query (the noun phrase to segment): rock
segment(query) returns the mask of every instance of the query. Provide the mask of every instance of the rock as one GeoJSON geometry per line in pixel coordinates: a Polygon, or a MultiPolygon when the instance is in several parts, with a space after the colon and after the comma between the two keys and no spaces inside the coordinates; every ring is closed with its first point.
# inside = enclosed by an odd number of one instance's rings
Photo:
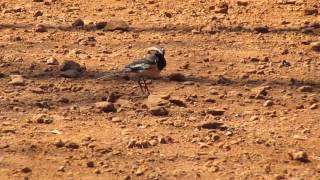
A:
{"type": "Polygon", "coordinates": [[[195,84],[194,81],[187,81],[183,82],[183,85],[194,85],[195,84]]]}
{"type": "Polygon", "coordinates": [[[169,12],[164,12],[164,16],[168,18],[172,18],[172,14],[169,12]]]}
{"type": "Polygon", "coordinates": [[[77,19],[72,23],[72,27],[76,28],[80,28],[84,27],[85,24],[83,20],[81,19],[77,19]]]}
{"type": "Polygon", "coordinates": [[[149,95],[147,100],[146,100],[145,104],[150,110],[150,108],[160,106],[164,106],[168,104],[170,102],[165,98],[167,98],[166,96],[156,95],[149,95]]]}
{"type": "Polygon", "coordinates": [[[57,171],[61,172],[65,172],[65,166],[60,166],[57,170],[57,171]]]}
{"type": "Polygon", "coordinates": [[[101,22],[97,22],[95,25],[96,29],[101,30],[99,29],[104,29],[106,27],[107,23],[108,22],[102,21],[101,22]]]}
{"type": "Polygon", "coordinates": [[[60,67],[60,71],[64,71],[68,70],[73,69],[80,71],[82,71],[82,68],[80,64],[76,62],[69,60],[64,60],[61,65],[60,67]]]}
{"type": "Polygon", "coordinates": [[[288,153],[290,158],[290,159],[303,162],[309,162],[308,156],[306,152],[304,151],[293,151],[288,153]]]}
{"type": "Polygon", "coordinates": [[[215,116],[220,116],[224,115],[225,111],[224,110],[216,109],[209,109],[206,111],[206,115],[207,114],[215,116]]]}
{"type": "Polygon", "coordinates": [[[94,162],[93,161],[89,161],[86,163],[87,167],[91,168],[95,167],[94,162]]]}
{"type": "Polygon", "coordinates": [[[254,117],[253,115],[250,119],[250,121],[254,121],[259,120],[259,116],[254,115],[254,117]]]}
{"type": "Polygon", "coordinates": [[[24,173],[28,173],[32,172],[32,169],[28,167],[25,167],[21,169],[21,172],[24,173]]]}
{"type": "Polygon", "coordinates": [[[43,2],[45,0],[33,0],[33,2],[43,2]]]}
{"type": "Polygon", "coordinates": [[[121,93],[117,92],[111,92],[108,97],[107,100],[109,102],[115,103],[122,95],[121,93]]]}
{"type": "Polygon", "coordinates": [[[256,26],[258,27],[254,27],[254,31],[258,32],[259,33],[268,33],[269,31],[269,27],[267,26],[256,26]]]}
{"type": "Polygon", "coordinates": [[[181,107],[187,107],[186,103],[184,102],[185,101],[176,97],[172,97],[168,100],[173,104],[181,107]]]}
{"type": "Polygon", "coordinates": [[[169,136],[161,137],[163,136],[159,137],[158,138],[158,142],[161,144],[166,144],[174,142],[172,141],[174,140],[170,137],[169,136]]]}
{"type": "Polygon", "coordinates": [[[41,24],[37,24],[35,28],[34,29],[35,32],[42,32],[40,33],[44,32],[47,32],[48,31],[46,27],[45,26],[41,24]]]}
{"type": "Polygon", "coordinates": [[[202,122],[199,126],[198,124],[198,127],[206,129],[221,129],[223,127],[223,123],[212,121],[204,121],[206,122],[202,122]]]}
{"type": "Polygon", "coordinates": [[[4,78],[6,75],[5,74],[0,72],[0,78],[4,78]]]}
{"type": "Polygon", "coordinates": [[[58,65],[59,63],[57,59],[53,57],[49,57],[51,58],[47,59],[46,64],[49,65],[58,65]]]}
{"type": "Polygon", "coordinates": [[[272,106],[274,104],[272,100],[268,100],[264,102],[266,103],[262,104],[266,107],[272,106]]]}
{"type": "Polygon", "coordinates": [[[318,15],[318,9],[313,7],[308,7],[310,8],[306,8],[304,11],[304,15],[308,16],[309,15],[318,15]]]}
{"type": "Polygon", "coordinates": [[[249,2],[246,0],[237,0],[237,5],[242,6],[248,6],[249,2]]]}
{"type": "Polygon", "coordinates": [[[313,87],[311,86],[302,86],[298,88],[298,91],[303,92],[313,92],[313,87]]]}
{"type": "Polygon", "coordinates": [[[318,108],[318,104],[315,103],[311,105],[310,108],[312,110],[314,110],[318,108]]]}
{"type": "Polygon", "coordinates": [[[227,14],[228,12],[228,8],[229,8],[227,3],[225,2],[221,2],[223,3],[220,3],[215,7],[214,12],[217,13],[227,14]]]}
{"type": "Polygon", "coordinates": [[[320,52],[320,41],[318,42],[312,42],[310,45],[312,50],[315,51],[320,52]]]}
{"type": "Polygon", "coordinates": [[[21,75],[10,75],[11,80],[8,84],[19,86],[23,86],[26,85],[26,81],[24,77],[21,75]]]}
{"type": "Polygon", "coordinates": [[[104,28],[105,31],[113,31],[117,30],[124,31],[128,31],[130,27],[129,26],[125,21],[111,21],[109,22],[108,22],[104,28]]]}
{"type": "Polygon", "coordinates": [[[70,78],[77,78],[81,76],[82,74],[82,72],[77,71],[79,70],[74,69],[70,69],[59,73],[61,77],[70,78]]]}
{"type": "Polygon", "coordinates": [[[72,142],[70,142],[66,144],[65,147],[71,149],[79,149],[80,145],[79,147],[79,144],[72,142]]]}
{"type": "Polygon", "coordinates": [[[38,12],[35,12],[34,17],[38,17],[43,15],[44,14],[40,11],[36,11],[38,12]]]}
{"type": "Polygon", "coordinates": [[[213,34],[216,32],[215,27],[211,25],[208,25],[204,27],[200,30],[204,33],[213,34]]]}
{"type": "Polygon", "coordinates": [[[182,82],[187,80],[185,76],[183,74],[179,73],[173,73],[169,75],[169,80],[171,81],[175,81],[182,82]]]}
{"type": "Polygon", "coordinates": [[[65,146],[65,141],[64,143],[61,139],[57,141],[53,144],[58,148],[61,148],[65,146]]]}
{"type": "Polygon", "coordinates": [[[160,106],[157,106],[150,108],[149,111],[152,115],[157,116],[166,116],[170,113],[166,110],[166,108],[160,106]]]}
{"type": "Polygon", "coordinates": [[[51,124],[53,122],[53,118],[45,114],[39,114],[35,116],[34,121],[41,124],[51,124]]]}
{"type": "Polygon", "coordinates": [[[104,101],[100,102],[95,103],[96,108],[101,111],[104,112],[116,112],[116,109],[113,103],[104,101]]]}
{"type": "Polygon", "coordinates": [[[111,121],[116,123],[121,122],[121,119],[118,117],[113,117],[111,121]]]}

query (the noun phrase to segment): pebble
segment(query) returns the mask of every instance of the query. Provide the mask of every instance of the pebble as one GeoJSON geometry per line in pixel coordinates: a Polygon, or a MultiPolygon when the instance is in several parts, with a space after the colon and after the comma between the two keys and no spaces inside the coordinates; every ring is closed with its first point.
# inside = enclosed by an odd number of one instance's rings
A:
{"type": "Polygon", "coordinates": [[[73,27],[77,28],[81,28],[84,27],[85,24],[83,20],[81,19],[77,19],[73,21],[72,26],[73,27]]]}
{"type": "Polygon", "coordinates": [[[47,59],[46,64],[49,65],[58,65],[59,63],[57,59],[53,57],[49,57],[51,58],[47,59]]]}
{"type": "Polygon", "coordinates": [[[304,15],[308,16],[311,15],[317,15],[318,13],[318,9],[317,8],[309,7],[310,8],[306,8],[304,11],[304,15]]]}
{"type": "Polygon", "coordinates": [[[80,147],[79,144],[72,142],[70,142],[66,144],[65,147],[71,149],[78,149],[80,147]]]}
{"type": "Polygon", "coordinates": [[[171,81],[175,81],[182,82],[187,80],[187,78],[185,77],[186,76],[180,73],[173,73],[169,75],[169,80],[171,81]]]}
{"type": "Polygon", "coordinates": [[[314,51],[320,52],[320,41],[318,42],[314,42],[310,43],[311,49],[314,51]]]}
{"type": "Polygon", "coordinates": [[[225,111],[226,110],[216,109],[209,109],[206,111],[206,115],[207,114],[215,116],[220,116],[224,115],[225,111]]]}
{"type": "Polygon", "coordinates": [[[194,81],[187,81],[183,82],[183,85],[194,85],[195,84],[194,81]]]}
{"type": "Polygon", "coordinates": [[[48,115],[44,114],[39,114],[35,116],[34,121],[41,124],[51,124],[53,122],[53,118],[48,115]]]}
{"type": "Polygon", "coordinates": [[[60,172],[65,172],[65,166],[60,166],[57,170],[60,172]]]}
{"type": "Polygon", "coordinates": [[[65,141],[64,143],[61,139],[57,141],[53,144],[58,148],[60,148],[65,146],[65,141]]]}
{"type": "Polygon", "coordinates": [[[95,165],[93,161],[89,161],[86,163],[87,167],[91,168],[95,167],[95,165]]]}
{"type": "Polygon", "coordinates": [[[21,169],[21,172],[24,173],[28,173],[32,172],[32,169],[28,167],[25,167],[21,169]]]}
{"type": "Polygon", "coordinates": [[[266,101],[265,101],[263,105],[266,107],[269,107],[275,104],[273,102],[272,100],[268,100],[266,101]]]}
{"type": "Polygon", "coordinates": [[[113,117],[111,121],[116,123],[121,122],[121,119],[118,117],[113,117]]]}
{"type": "Polygon", "coordinates": [[[293,151],[288,153],[290,158],[293,160],[299,161],[302,162],[309,162],[308,156],[306,152],[304,151],[293,151]]]}
{"type": "Polygon", "coordinates": [[[311,105],[310,108],[312,110],[314,110],[318,108],[318,104],[315,103],[311,105]]]}
{"type": "Polygon", "coordinates": [[[60,66],[60,71],[64,71],[68,70],[73,69],[80,71],[84,70],[83,69],[79,63],[69,60],[64,60],[60,66]]]}
{"type": "Polygon", "coordinates": [[[298,91],[303,92],[312,92],[313,91],[313,87],[311,86],[302,86],[298,88],[298,91]]]}
{"type": "Polygon", "coordinates": [[[254,121],[259,120],[259,116],[254,115],[254,117],[253,115],[250,119],[250,121],[254,121]]]}
{"type": "Polygon", "coordinates": [[[8,84],[19,86],[23,86],[26,85],[26,81],[24,77],[21,75],[10,75],[11,80],[8,84]]]}
{"type": "Polygon", "coordinates": [[[259,33],[268,33],[269,31],[269,27],[267,26],[258,26],[253,28],[255,29],[254,30],[259,33]]]}
{"type": "Polygon", "coordinates": [[[187,105],[185,101],[184,100],[177,97],[171,97],[169,100],[171,103],[177,106],[182,107],[187,107],[187,105]]]}
{"type": "Polygon", "coordinates": [[[100,22],[96,22],[95,27],[97,28],[95,29],[101,30],[99,29],[104,29],[106,27],[107,23],[108,22],[102,21],[100,22]]]}
{"type": "Polygon", "coordinates": [[[199,123],[201,124],[197,126],[205,129],[221,129],[222,126],[223,128],[223,123],[212,121],[206,121],[201,123],[199,123]]]}
{"type": "Polygon", "coordinates": [[[38,17],[43,15],[43,12],[39,11],[38,11],[34,13],[34,17],[38,17]]]}
{"type": "Polygon", "coordinates": [[[156,107],[151,107],[149,110],[150,114],[156,116],[167,116],[169,114],[168,110],[164,107],[158,106],[154,106],[156,107]]]}
{"type": "Polygon", "coordinates": [[[103,102],[99,102],[95,103],[96,108],[101,111],[104,112],[116,112],[116,108],[113,103],[105,101],[101,101],[103,102]]]}
{"type": "Polygon", "coordinates": [[[130,28],[128,24],[124,21],[120,21],[122,20],[118,21],[111,21],[107,22],[106,26],[104,28],[105,31],[114,31],[118,30],[123,31],[128,31],[130,28]]]}
{"type": "Polygon", "coordinates": [[[222,2],[220,3],[215,7],[214,12],[217,13],[227,14],[228,12],[228,8],[229,10],[228,4],[226,2],[222,2]]]}
{"type": "Polygon", "coordinates": [[[82,74],[82,73],[75,69],[70,69],[62,72],[60,72],[60,76],[62,77],[69,78],[77,78],[81,76],[82,74]]]}
{"type": "Polygon", "coordinates": [[[44,32],[47,32],[48,30],[45,26],[41,24],[37,24],[35,28],[34,29],[35,32],[42,32],[40,33],[44,32]]]}
{"type": "Polygon", "coordinates": [[[250,3],[246,0],[238,0],[237,3],[237,5],[242,6],[248,6],[249,4],[250,3]]]}

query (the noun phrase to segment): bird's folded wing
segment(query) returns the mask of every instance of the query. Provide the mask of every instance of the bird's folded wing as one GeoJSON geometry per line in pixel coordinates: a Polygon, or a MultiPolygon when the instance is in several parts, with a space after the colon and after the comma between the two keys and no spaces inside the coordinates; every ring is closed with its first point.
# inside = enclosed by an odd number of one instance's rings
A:
{"type": "Polygon", "coordinates": [[[152,68],[157,65],[156,64],[155,61],[151,60],[153,59],[144,58],[144,59],[137,60],[130,64],[126,66],[126,68],[134,72],[137,71],[141,71],[146,70],[152,68]]]}

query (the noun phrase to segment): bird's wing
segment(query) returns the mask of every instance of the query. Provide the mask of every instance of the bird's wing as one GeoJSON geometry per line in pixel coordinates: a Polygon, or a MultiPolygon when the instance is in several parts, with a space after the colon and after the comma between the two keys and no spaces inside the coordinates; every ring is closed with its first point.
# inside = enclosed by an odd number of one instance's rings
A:
{"type": "Polygon", "coordinates": [[[156,63],[153,59],[149,58],[145,58],[137,60],[136,60],[130,64],[125,67],[127,69],[132,72],[137,72],[149,69],[156,67],[156,63]]]}

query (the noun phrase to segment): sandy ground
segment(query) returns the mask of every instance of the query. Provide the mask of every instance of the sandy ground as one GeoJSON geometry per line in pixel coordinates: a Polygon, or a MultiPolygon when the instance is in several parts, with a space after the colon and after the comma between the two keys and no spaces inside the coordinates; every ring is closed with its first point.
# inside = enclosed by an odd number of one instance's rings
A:
{"type": "Polygon", "coordinates": [[[319,42],[320,5],[318,0],[286,0],[278,1],[256,0],[214,1],[194,0],[190,1],[148,0],[95,0],[91,1],[53,0],[14,1],[0,0],[0,179],[209,179],[319,179],[320,175],[320,96],[320,69],[319,42]],[[168,66],[162,73],[162,79],[148,81],[151,93],[149,97],[142,96],[136,82],[124,80],[98,81],[97,77],[108,71],[121,68],[133,60],[144,56],[147,48],[153,45],[165,46],[168,66]],[[86,69],[72,78],[62,77],[60,70],[64,60],[73,60],[86,69]],[[126,30],[95,29],[96,22],[112,23],[126,30]],[[86,27],[71,27],[76,19],[82,19],[86,27]],[[172,73],[178,73],[185,78],[177,82],[172,73]],[[101,111],[105,106],[114,107],[108,112],[101,111]]]}

